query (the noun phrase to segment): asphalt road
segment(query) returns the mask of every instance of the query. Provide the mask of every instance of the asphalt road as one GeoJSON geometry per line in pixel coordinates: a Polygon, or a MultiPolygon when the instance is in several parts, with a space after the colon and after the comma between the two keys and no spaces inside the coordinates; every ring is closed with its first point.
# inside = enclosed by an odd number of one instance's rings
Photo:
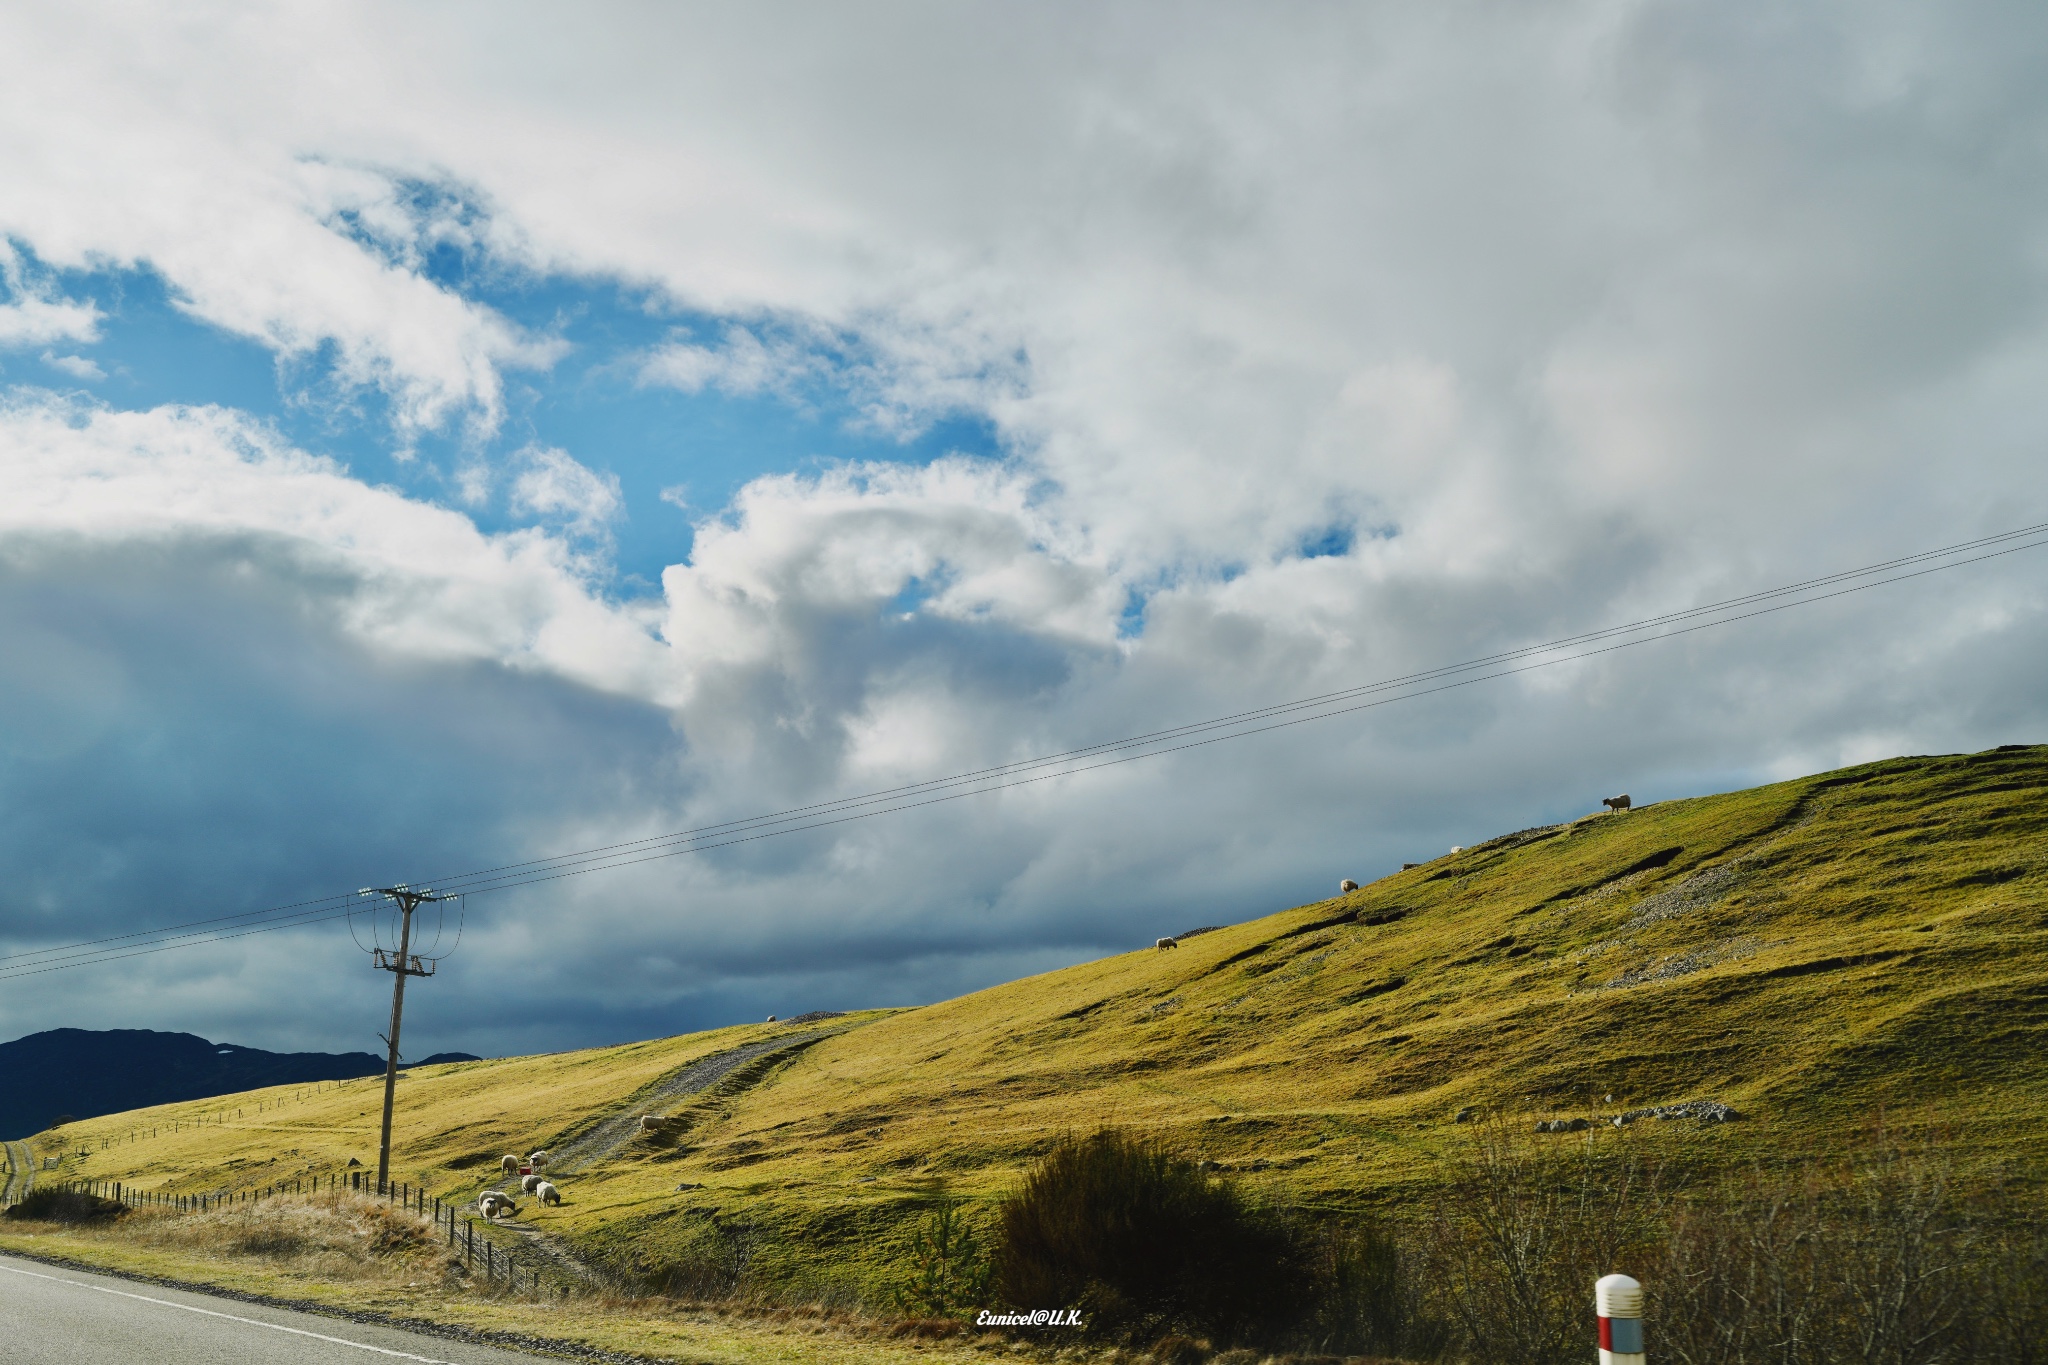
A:
{"type": "Polygon", "coordinates": [[[234,1301],[0,1256],[0,1362],[47,1365],[393,1365],[397,1362],[428,1362],[435,1365],[530,1365],[543,1357],[234,1301]]]}

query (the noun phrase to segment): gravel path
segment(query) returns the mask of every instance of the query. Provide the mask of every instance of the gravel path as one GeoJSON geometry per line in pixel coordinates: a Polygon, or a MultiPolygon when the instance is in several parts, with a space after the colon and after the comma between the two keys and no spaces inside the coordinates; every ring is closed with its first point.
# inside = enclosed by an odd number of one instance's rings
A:
{"type": "Polygon", "coordinates": [[[4,1192],[0,1192],[0,1202],[9,1205],[19,1202],[27,1196],[34,1184],[34,1153],[26,1141],[10,1141],[5,1143],[9,1162],[9,1172],[4,1192]]]}
{"type": "MultiPolygon", "coordinates": [[[[622,1104],[619,1110],[576,1139],[555,1145],[546,1175],[560,1178],[586,1171],[618,1153],[637,1134],[640,1115],[660,1111],[672,1102],[706,1090],[744,1065],[805,1046],[844,1030],[827,1028],[787,1034],[691,1061],[622,1104]]],[[[519,1217],[489,1221],[471,1217],[479,1238],[492,1240],[501,1255],[516,1247],[523,1277],[539,1262],[560,1282],[614,1290],[626,1289],[604,1270],[586,1263],[553,1234],[519,1217]]]]}
{"type": "Polygon", "coordinates": [[[616,1154],[636,1133],[641,1114],[660,1111],[671,1102],[705,1090],[741,1066],[775,1053],[807,1045],[839,1030],[822,1029],[760,1041],[697,1060],[657,1082],[653,1088],[634,1097],[629,1104],[584,1135],[559,1147],[553,1155],[548,1172],[566,1175],[583,1171],[616,1154]]]}

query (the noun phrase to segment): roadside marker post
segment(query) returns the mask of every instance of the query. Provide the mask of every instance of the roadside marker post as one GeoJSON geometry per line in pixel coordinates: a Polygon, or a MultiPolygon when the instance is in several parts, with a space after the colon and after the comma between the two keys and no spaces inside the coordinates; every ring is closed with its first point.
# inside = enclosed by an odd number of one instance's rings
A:
{"type": "Polygon", "coordinates": [[[1645,1359],[1642,1326],[1642,1288],[1639,1282],[1627,1275],[1611,1274],[1598,1280],[1595,1284],[1599,1347],[1599,1365],[1644,1365],[1645,1359]]]}

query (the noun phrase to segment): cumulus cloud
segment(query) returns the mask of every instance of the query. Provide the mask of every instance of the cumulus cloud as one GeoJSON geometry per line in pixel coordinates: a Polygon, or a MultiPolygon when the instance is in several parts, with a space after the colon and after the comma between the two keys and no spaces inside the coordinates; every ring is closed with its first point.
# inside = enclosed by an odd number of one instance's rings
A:
{"type": "MultiPolygon", "coordinates": [[[[152,269],[166,280],[178,305],[204,321],[262,342],[288,358],[325,352],[340,383],[387,390],[404,433],[442,424],[459,414],[487,430],[502,413],[503,369],[548,365],[560,352],[550,338],[529,336],[497,313],[436,284],[388,246],[396,235],[431,236],[437,224],[408,217],[400,203],[405,178],[352,159],[328,160],[331,112],[352,99],[339,84],[317,92],[270,64],[267,77],[238,63],[252,54],[219,15],[174,35],[107,14],[18,9],[0,21],[0,41],[14,57],[2,117],[35,135],[9,141],[0,169],[14,188],[0,208],[0,234],[27,245],[46,266],[75,269],[127,264],[152,269]],[[186,42],[208,52],[217,40],[242,54],[227,67],[184,65],[186,42]],[[291,109],[327,111],[303,123],[291,109]],[[239,85],[249,104],[216,84],[239,85]]],[[[371,157],[394,144],[375,136],[351,150],[371,157]]],[[[61,317],[39,310],[45,328],[61,317]]]]}
{"type": "Polygon", "coordinates": [[[227,409],[181,407],[132,413],[28,394],[0,409],[0,543],[23,555],[48,542],[114,544],[262,538],[332,585],[319,608],[354,635],[385,650],[431,660],[482,660],[551,673],[601,689],[658,700],[669,694],[658,649],[644,624],[593,596],[564,543],[536,531],[486,537],[466,517],[356,481],[334,462],[285,447],[266,429],[227,409]]]}

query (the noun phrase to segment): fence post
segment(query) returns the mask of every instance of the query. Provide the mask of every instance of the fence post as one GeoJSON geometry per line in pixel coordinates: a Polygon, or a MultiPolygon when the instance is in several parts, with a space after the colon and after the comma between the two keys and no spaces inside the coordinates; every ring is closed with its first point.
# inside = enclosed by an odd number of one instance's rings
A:
{"type": "Polygon", "coordinates": [[[1598,1319],[1600,1365],[1644,1365],[1645,1359],[1642,1326],[1642,1288],[1639,1282],[1627,1275],[1611,1274],[1596,1281],[1596,1311],[1598,1319]]]}

